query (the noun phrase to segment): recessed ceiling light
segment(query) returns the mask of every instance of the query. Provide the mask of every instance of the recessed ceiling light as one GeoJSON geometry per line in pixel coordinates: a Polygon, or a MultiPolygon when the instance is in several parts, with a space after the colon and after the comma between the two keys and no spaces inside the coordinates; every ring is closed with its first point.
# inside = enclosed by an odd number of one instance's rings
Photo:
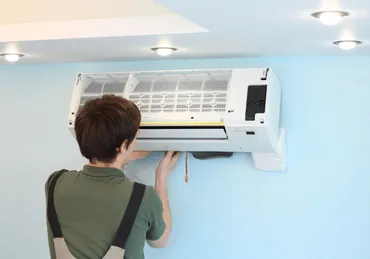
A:
{"type": "Polygon", "coordinates": [[[339,23],[342,19],[343,18],[349,16],[349,14],[348,12],[338,11],[320,11],[322,12],[317,12],[310,14],[314,17],[320,20],[320,22],[326,25],[335,25],[339,23]]]}
{"type": "Polygon", "coordinates": [[[11,62],[17,62],[20,58],[24,56],[24,54],[14,53],[2,53],[4,54],[0,54],[0,56],[3,56],[6,61],[11,62]]]}
{"type": "Polygon", "coordinates": [[[171,55],[174,51],[178,51],[177,50],[176,48],[166,47],[156,47],[151,49],[152,51],[156,51],[158,55],[163,56],[167,56],[171,55]]]}
{"type": "Polygon", "coordinates": [[[362,44],[362,42],[361,41],[353,40],[345,40],[341,41],[337,41],[333,42],[333,44],[338,45],[341,49],[345,50],[349,50],[354,48],[358,45],[362,44]]]}

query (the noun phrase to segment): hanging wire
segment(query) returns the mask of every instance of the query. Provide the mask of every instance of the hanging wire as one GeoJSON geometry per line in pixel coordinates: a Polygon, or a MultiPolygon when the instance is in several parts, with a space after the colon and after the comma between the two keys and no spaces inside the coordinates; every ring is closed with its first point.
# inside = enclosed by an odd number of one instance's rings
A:
{"type": "Polygon", "coordinates": [[[186,152],[185,163],[185,182],[188,183],[188,152],[186,152]]]}

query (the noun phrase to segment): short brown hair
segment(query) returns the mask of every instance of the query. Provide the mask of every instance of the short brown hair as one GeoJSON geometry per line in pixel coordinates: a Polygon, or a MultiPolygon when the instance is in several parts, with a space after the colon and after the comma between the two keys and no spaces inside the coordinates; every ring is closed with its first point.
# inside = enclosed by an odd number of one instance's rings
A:
{"type": "Polygon", "coordinates": [[[126,149],[130,145],[135,138],[141,122],[141,115],[137,106],[132,102],[119,96],[111,95],[104,95],[103,97],[87,101],[83,107],[77,112],[75,123],[75,128],[76,138],[82,155],[88,159],[92,163],[97,161],[106,163],[110,163],[114,162],[117,156],[119,149],[124,142],[127,141],[126,149]]]}

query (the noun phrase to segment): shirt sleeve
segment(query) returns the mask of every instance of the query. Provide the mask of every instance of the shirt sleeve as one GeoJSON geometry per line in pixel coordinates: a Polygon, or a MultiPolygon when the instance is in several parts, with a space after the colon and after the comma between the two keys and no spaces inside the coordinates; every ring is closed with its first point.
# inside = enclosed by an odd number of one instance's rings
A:
{"type": "Polygon", "coordinates": [[[150,192],[149,215],[149,230],[147,231],[146,238],[148,240],[154,241],[159,239],[163,234],[165,230],[166,226],[164,221],[163,218],[163,208],[162,203],[159,196],[157,192],[154,188],[150,188],[150,192]]]}

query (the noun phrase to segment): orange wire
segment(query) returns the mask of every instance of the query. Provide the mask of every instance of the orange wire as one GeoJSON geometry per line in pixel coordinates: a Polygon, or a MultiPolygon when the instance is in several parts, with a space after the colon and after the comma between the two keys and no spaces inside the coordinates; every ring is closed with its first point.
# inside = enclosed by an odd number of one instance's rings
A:
{"type": "Polygon", "coordinates": [[[185,165],[185,182],[188,183],[188,152],[186,152],[185,165]]]}

